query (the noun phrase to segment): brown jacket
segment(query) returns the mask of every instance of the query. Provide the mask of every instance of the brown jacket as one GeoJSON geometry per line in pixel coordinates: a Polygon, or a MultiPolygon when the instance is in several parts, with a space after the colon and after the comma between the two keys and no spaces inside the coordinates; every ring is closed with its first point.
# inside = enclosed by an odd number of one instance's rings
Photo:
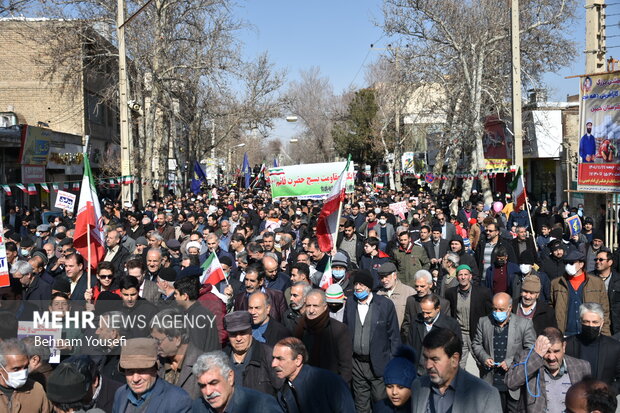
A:
{"type": "Polygon", "coordinates": [[[406,305],[408,297],[417,294],[416,290],[408,285],[404,284],[397,278],[394,289],[391,296],[392,297],[388,296],[387,291],[382,287],[377,293],[378,295],[382,295],[391,300],[394,304],[398,320],[399,328],[401,327],[404,319],[406,305]]]}
{"type": "MultiPolygon", "coordinates": [[[[590,302],[598,303],[602,306],[605,315],[602,334],[609,336],[611,335],[610,326],[610,314],[608,298],[604,283],[600,278],[586,274],[585,284],[583,290],[583,303],[590,302]]],[[[565,277],[557,277],[551,283],[551,291],[550,304],[554,307],[558,327],[563,333],[566,330],[569,294],[567,281],[565,277]]]]}
{"type": "Polygon", "coordinates": [[[29,378],[24,386],[14,391],[10,401],[4,393],[0,391],[0,412],[15,413],[49,413],[53,411],[50,403],[47,398],[42,386],[38,383],[29,378]]]}
{"type": "Polygon", "coordinates": [[[473,251],[475,251],[481,236],[482,231],[481,230],[480,226],[476,223],[476,224],[472,225],[469,230],[469,234],[470,246],[473,251]]]}

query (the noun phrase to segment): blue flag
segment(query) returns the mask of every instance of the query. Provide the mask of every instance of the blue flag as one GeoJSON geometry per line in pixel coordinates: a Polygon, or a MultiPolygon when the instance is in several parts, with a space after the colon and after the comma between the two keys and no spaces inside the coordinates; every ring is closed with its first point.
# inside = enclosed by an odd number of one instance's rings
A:
{"type": "Polygon", "coordinates": [[[251,174],[251,169],[248,158],[247,152],[245,152],[242,167],[242,171],[244,174],[244,178],[245,188],[248,188],[250,184],[251,174]]]}
{"type": "Polygon", "coordinates": [[[277,158],[274,158],[273,163],[273,167],[279,167],[277,158]]]}
{"type": "Polygon", "coordinates": [[[199,163],[195,160],[193,172],[193,176],[190,185],[191,190],[195,194],[199,194],[200,190],[201,183],[206,182],[206,176],[204,172],[199,163]]]}
{"type": "Polygon", "coordinates": [[[582,226],[580,218],[578,215],[574,215],[566,219],[566,223],[567,223],[570,230],[570,233],[571,237],[580,233],[582,229],[582,226]]]}

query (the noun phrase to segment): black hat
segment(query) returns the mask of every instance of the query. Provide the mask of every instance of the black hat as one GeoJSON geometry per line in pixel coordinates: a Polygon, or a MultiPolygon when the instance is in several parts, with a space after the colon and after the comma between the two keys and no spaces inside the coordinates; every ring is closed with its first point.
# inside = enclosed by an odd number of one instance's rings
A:
{"type": "Polygon", "coordinates": [[[558,249],[561,249],[562,247],[562,241],[559,239],[555,239],[548,243],[547,245],[550,251],[552,252],[558,249]]]}
{"type": "Polygon", "coordinates": [[[247,311],[235,311],[225,315],[224,320],[224,327],[226,331],[230,333],[248,330],[252,328],[252,318],[251,314],[247,311]]]}
{"type": "Polygon", "coordinates": [[[176,281],[177,277],[177,272],[173,269],[164,267],[163,269],[162,267],[158,274],[158,277],[165,281],[172,282],[176,281]]]}
{"type": "Polygon", "coordinates": [[[180,250],[181,245],[179,241],[175,239],[171,239],[167,241],[166,240],[166,245],[169,249],[177,251],[180,250]]]}
{"type": "Polygon", "coordinates": [[[52,286],[52,290],[54,290],[69,294],[71,293],[70,281],[66,278],[58,276],[54,280],[54,282],[52,286]]]}
{"type": "Polygon", "coordinates": [[[387,262],[383,264],[382,264],[377,271],[378,275],[381,277],[386,276],[393,273],[397,271],[397,269],[395,265],[391,262],[387,262]]]}
{"type": "Polygon", "coordinates": [[[55,403],[74,403],[83,400],[87,394],[91,384],[86,379],[84,375],[79,372],[75,366],[70,363],[61,363],[51,374],[47,380],[47,386],[46,390],[48,399],[55,403]]]}
{"type": "Polygon", "coordinates": [[[534,264],[535,262],[535,258],[532,252],[531,251],[526,249],[520,254],[519,259],[519,264],[534,264]]]}
{"type": "Polygon", "coordinates": [[[571,250],[565,258],[564,256],[564,261],[567,262],[573,262],[578,261],[585,262],[585,255],[581,252],[578,250],[571,250]]]}
{"type": "Polygon", "coordinates": [[[232,264],[232,259],[228,256],[221,256],[223,257],[219,258],[220,264],[224,264],[231,268],[232,264]]]}
{"type": "Polygon", "coordinates": [[[73,238],[67,237],[66,237],[58,243],[59,246],[63,246],[73,244],[73,238]]]}
{"type": "Polygon", "coordinates": [[[550,233],[550,237],[552,237],[555,239],[561,239],[563,236],[563,232],[561,228],[553,228],[550,233]]]}
{"type": "Polygon", "coordinates": [[[67,238],[67,236],[65,232],[59,232],[54,235],[54,239],[55,238],[58,240],[63,240],[67,238]]]}
{"type": "MultiPolygon", "coordinates": [[[[602,241],[605,242],[605,235],[604,231],[598,230],[594,232],[592,236],[592,240],[593,240],[597,239],[602,241]]],[[[22,244],[23,246],[23,243],[22,244]]]]}
{"type": "Polygon", "coordinates": [[[353,286],[357,283],[363,284],[364,285],[371,289],[373,288],[374,282],[373,278],[371,274],[368,270],[357,270],[353,275],[353,286]]]}

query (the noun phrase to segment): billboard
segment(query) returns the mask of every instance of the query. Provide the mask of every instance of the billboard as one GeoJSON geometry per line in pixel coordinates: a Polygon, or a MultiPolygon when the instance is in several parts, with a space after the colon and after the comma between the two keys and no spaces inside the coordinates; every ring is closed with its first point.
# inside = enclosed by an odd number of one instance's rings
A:
{"type": "MultiPolygon", "coordinates": [[[[271,185],[272,195],[273,198],[285,197],[298,197],[325,198],[330,192],[333,186],[346,166],[347,162],[331,162],[333,163],[306,164],[273,168],[269,168],[269,181],[271,185]]],[[[350,193],[354,192],[354,181],[355,175],[353,162],[351,162],[347,173],[346,182],[346,193],[350,193]]]]}
{"type": "Polygon", "coordinates": [[[580,133],[578,153],[578,181],[577,190],[582,191],[607,192],[620,192],[620,158],[618,150],[620,143],[620,72],[585,76],[580,79],[580,133]]]}
{"type": "Polygon", "coordinates": [[[19,161],[24,165],[40,165],[45,166],[47,165],[50,148],[50,144],[53,132],[51,130],[33,126],[25,125],[22,130],[22,143],[19,161]]]}

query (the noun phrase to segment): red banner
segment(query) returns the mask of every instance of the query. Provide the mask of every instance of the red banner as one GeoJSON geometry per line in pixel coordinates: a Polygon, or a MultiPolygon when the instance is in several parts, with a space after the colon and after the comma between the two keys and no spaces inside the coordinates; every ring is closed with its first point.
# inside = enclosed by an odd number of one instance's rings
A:
{"type": "Polygon", "coordinates": [[[613,188],[616,187],[620,187],[620,164],[603,164],[581,163],[579,165],[579,184],[583,189],[587,190],[588,186],[605,187],[613,188]]]}

